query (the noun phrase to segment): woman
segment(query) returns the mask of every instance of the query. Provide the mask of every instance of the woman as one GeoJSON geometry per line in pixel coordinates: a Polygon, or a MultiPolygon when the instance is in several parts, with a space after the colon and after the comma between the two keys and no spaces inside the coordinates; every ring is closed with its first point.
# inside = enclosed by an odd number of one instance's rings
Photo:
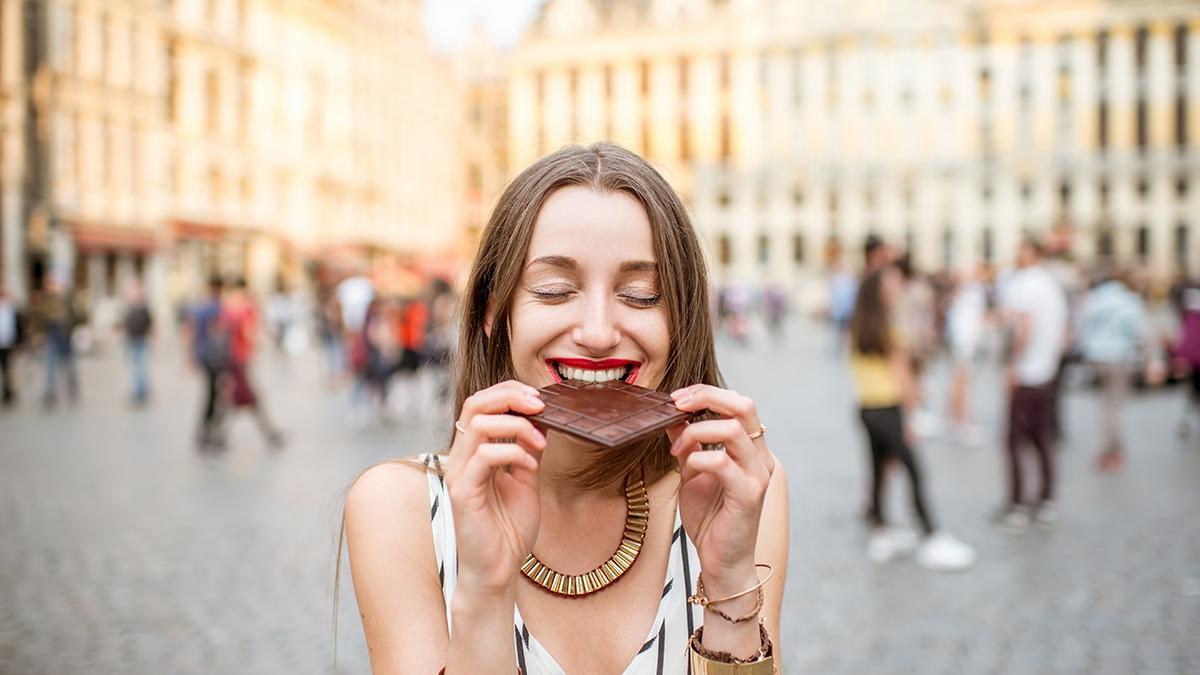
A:
{"type": "Polygon", "coordinates": [[[949,571],[965,569],[974,563],[975,551],[951,535],[937,530],[924,496],[921,473],[911,447],[913,435],[905,423],[905,415],[913,406],[917,397],[909,357],[894,325],[893,314],[902,290],[900,272],[893,267],[885,267],[867,275],[860,285],[850,329],[852,351],[850,362],[860,407],[860,417],[867,433],[872,461],[872,481],[868,519],[873,526],[867,555],[873,562],[882,563],[912,552],[918,543],[910,531],[888,527],[883,512],[883,490],[889,461],[896,460],[904,465],[910,478],[913,506],[923,531],[923,539],[917,552],[917,562],[928,569],[949,571]]]}
{"type": "Polygon", "coordinates": [[[703,672],[707,663],[735,658],[754,660],[753,673],[771,673],[770,646],[778,663],[779,618],[787,560],[787,494],[784,473],[770,451],[752,400],[721,388],[707,306],[707,279],[699,243],[682,203],[659,174],[638,156],[603,142],[590,147],[569,146],[538,161],[515,178],[501,197],[482,238],[463,303],[453,438],[447,457],[423,457],[429,469],[396,462],[371,468],[352,486],[344,515],[352,574],[374,671],[378,673],[578,673],[670,673],[703,672]],[[678,408],[716,416],[618,450],[602,451],[563,435],[539,430],[521,416],[544,408],[537,389],[561,379],[614,377],[671,394],[678,408]],[[563,597],[532,582],[520,571],[528,555],[561,574],[583,574],[614,558],[632,500],[641,480],[650,512],[643,544],[626,572],[588,596],[563,597]],[[686,598],[699,593],[712,600],[739,596],[703,609],[686,598]],[[752,591],[768,573],[760,562],[775,570],[760,594],[752,591]]]}

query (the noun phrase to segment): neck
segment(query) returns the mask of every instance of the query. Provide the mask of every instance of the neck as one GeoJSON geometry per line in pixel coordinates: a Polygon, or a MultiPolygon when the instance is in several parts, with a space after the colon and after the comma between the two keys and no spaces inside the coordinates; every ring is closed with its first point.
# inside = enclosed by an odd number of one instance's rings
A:
{"type": "Polygon", "coordinates": [[[548,444],[540,462],[539,475],[539,489],[544,505],[558,509],[573,510],[608,501],[624,501],[622,489],[624,479],[618,478],[610,484],[596,488],[581,486],[575,476],[599,459],[604,450],[597,450],[595,446],[575,440],[563,434],[551,431],[548,435],[548,444]]]}

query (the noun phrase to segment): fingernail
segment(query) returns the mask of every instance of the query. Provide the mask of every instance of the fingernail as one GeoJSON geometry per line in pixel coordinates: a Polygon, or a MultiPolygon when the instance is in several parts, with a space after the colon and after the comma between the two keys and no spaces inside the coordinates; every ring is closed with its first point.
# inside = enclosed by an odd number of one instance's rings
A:
{"type": "Polygon", "coordinates": [[[673,400],[677,406],[686,404],[691,401],[692,398],[690,394],[685,394],[673,400]]]}
{"type": "Polygon", "coordinates": [[[674,398],[682,395],[687,392],[687,388],[681,388],[671,392],[670,396],[674,398]]]}
{"type": "Polygon", "coordinates": [[[544,402],[540,398],[536,396],[531,395],[527,396],[527,400],[531,405],[538,406],[543,406],[544,402]]]}
{"type": "Polygon", "coordinates": [[[535,438],[539,440],[541,443],[545,443],[546,439],[543,433],[535,427],[534,430],[535,438]]]}

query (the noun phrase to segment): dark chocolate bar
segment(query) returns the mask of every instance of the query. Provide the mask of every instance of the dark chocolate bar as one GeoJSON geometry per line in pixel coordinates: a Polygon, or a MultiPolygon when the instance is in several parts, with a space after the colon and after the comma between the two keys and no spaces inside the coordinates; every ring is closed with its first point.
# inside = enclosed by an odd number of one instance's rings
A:
{"type": "Polygon", "coordinates": [[[527,417],[538,424],[608,448],[619,446],[694,418],[699,418],[699,414],[680,411],[667,394],[617,380],[601,383],[593,383],[568,380],[544,387],[540,390],[545,406],[542,412],[527,417]]]}

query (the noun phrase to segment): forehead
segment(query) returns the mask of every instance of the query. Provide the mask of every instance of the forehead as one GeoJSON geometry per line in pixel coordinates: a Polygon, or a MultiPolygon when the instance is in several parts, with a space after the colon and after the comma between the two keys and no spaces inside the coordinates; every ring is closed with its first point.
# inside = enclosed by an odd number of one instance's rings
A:
{"type": "Polygon", "coordinates": [[[536,220],[529,252],[530,259],[545,255],[563,255],[594,260],[607,255],[628,259],[654,260],[653,240],[649,219],[645,210],[639,202],[628,194],[618,191],[602,191],[580,186],[570,186],[556,190],[545,201],[536,220]]]}

